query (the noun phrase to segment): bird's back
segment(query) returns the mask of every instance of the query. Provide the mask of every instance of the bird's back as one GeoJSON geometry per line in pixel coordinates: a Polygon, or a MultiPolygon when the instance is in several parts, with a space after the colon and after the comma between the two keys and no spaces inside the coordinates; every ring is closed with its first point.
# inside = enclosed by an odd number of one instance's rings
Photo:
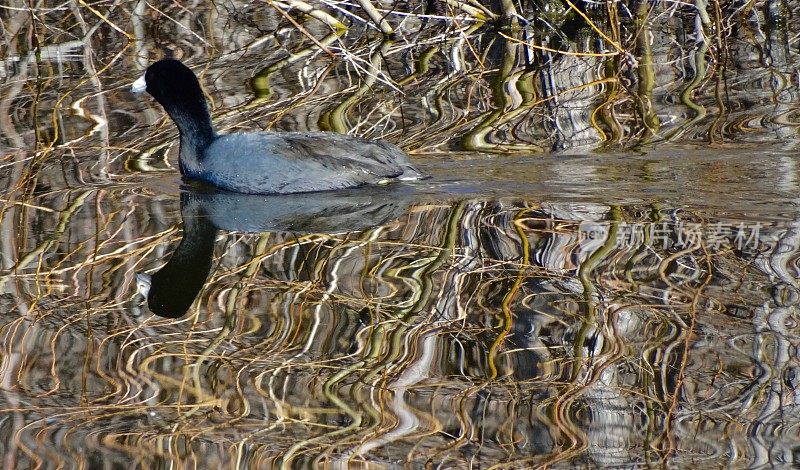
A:
{"type": "Polygon", "coordinates": [[[222,135],[204,150],[196,175],[190,175],[227,190],[246,193],[293,193],[340,189],[400,179],[420,179],[421,173],[412,166],[407,157],[400,149],[386,142],[365,139],[327,132],[308,132],[272,133],[260,132],[222,135]]]}

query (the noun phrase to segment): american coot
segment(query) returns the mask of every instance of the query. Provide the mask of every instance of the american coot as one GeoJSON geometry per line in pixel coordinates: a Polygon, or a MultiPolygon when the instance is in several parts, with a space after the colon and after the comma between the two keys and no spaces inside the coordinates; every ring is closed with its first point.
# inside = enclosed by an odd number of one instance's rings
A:
{"type": "Polygon", "coordinates": [[[229,191],[254,194],[295,193],[340,189],[399,180],[421,179],[422,175],[409,161],[407,156],[397,147],[385,142],[325,132],[260,132],[219,135],[214,129],[203,92],[194,73],[182,63],[173,59],[163,59],[149,66],[144,75],[133,84],[132,92],[147,91],[161,104],[177,126],[180,134],[179,167],[183,176],[189,179],[199,180],[229,191]]]}

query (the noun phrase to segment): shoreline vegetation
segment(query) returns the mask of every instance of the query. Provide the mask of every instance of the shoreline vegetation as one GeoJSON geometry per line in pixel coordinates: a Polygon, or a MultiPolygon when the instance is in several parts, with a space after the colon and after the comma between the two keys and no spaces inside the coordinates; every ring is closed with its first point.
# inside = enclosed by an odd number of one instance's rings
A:
{"type": "MultiPolygon", "coordinates": [[[[131,97],[119,91],[151,62],[165,56],[178,56],[206,76],[206,88],[214,102],[215,119],[230,117],[228,125],[295,130],[318,129],[388,138],[414,154],[461,151],[512,154],[630,150],[641,153],[664,145],[769,147],[787,150],[795,147],[798,122],[798,30],[788,18],[796,16],[792,2],[588,2],[440,1],[380,3],[367,0],[312,2],[271,0],[262,4],[224,2],[196,8],[168,2],[158,6],[143,2],[70,3],[52,8],[5,7],[2,44],[5,118],[0,125],[6,146],[35,148],[44,153],[92,133],[109,134],[109,127],[125,117],[113,115],[131,97]],[[228,96],[228,79],[249,83],[248,95],[228,96]],[[28,100],[24,115],[8,111],[28,100]],[[18,127],[32,128],[35,134],[21,137],[18,127]]],[[[111,159],[128,158],[126,152],[103,150],[100,172],[113,171],[111,159]]]]}

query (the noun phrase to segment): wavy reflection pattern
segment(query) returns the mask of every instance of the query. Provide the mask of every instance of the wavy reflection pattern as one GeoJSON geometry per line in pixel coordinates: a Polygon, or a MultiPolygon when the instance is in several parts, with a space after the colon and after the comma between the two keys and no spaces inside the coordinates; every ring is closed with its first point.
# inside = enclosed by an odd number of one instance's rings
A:
{"type": "MultiPolygon", "coordinates": [[[[595,466],[671,457],[676,462],[718,461],[733,446],[741,456],[771,455],[794,437],[782,432],[762,434],[760,426],[788,429],[797,418],[782,404],[794,403],[792,347],[797,290],[791,272],[797,269],[798,238],[791,223],[755,224],[740,220],[704,220],[687,212],[631,206],[534,202],[517,199],[468,199],[449,202],[418,202],[393,222],[345,235],[220,233],[217,237],[211,275],[188,315],[176,321],[152,316],[135,296],[134,272],[159,268],[176,244],[181,224],[165,225],[132,208],[146,203],[147,197],[94,190],[7,209],[3,224],[35,219],[38,229],[18,238],[3,278],[2,385],[4,453],[20,465],[48,462],[88,465],[100,458],[151,465],[160,462],[302,464],[364,461],[487,465],[499,462],[520,466],[565,462],[595,466]],[[752,420],[741,433],[730,433],[737,416],[752,420]],[[773,277],[786,277],[765,297],[764,289],[773,277]],[[43,211],[39,207],[60,207],[62,212],[43,211]]],[[[167,215],[177,213],[176,201],[156,201],[167,215]]]]}
{"type": "MultiPolygon", "coordinates": [[[[312,2],[317,13],[300,15],[304,2],[143,2],[70,1],[56,6],[12,0],[0,7],[0,188],[0,452],[7,467],[131,465],[254,466],[436,465],[456,467],[615,466],[668,462],[675,466],[796,462],[799,233],[795,216],[798,82],[796,72],[798,24],[796,3],[660,2],[608,7],[599,30],[560,10],[514,32],[497,31],[466,17],[456,21],[386,12],[397,33],[395,41],[381,41],[345,1],[312,2]],[[221,232],[216,235],[210,275],[186,316],[175,320],[152,316],[136,294],[136,273],[161,269],[182,237],[173,127],[154,103],[134,100],[127,88],[149,62],[165,55],[179,56],[197,70],[220,128],[325,129],[387,139],[410,150],[421,164],[495,182],[510,176],[507,161],[544,152],[696,148],[788,151],[769,164],[747,165],[698,152],[690,171],[673,163],[641,164],[641,181],[692,181],[653,203],[597,204],[597,198],[550,202],[547,197],[421,197],[395,219],[355,233],[323,234],[221,232]],[[794,200],[762,217],[723,209],[690,209],[667,201],[701,190],[728,193],[729,201],[782,190],[794,200]],[[467,175],[479,158],[499,162],[489,170],[467,175]]],[[[629,177],[623,170],[565,160],[551,178],[569,183],[606,178],[609,185],[629,177]]]]}

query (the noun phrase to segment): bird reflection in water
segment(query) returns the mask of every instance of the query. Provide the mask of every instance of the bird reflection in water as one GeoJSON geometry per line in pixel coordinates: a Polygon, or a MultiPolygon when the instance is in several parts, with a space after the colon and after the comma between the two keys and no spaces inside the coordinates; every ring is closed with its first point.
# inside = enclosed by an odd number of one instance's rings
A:
{"type": "Polygon", "coordinates": [[[203,287],[211,270],[215,242],[218,231],[254,232],[285,231],[301,234],[314,233],[342,233],[362,231],[400,218],[412,201],[412,188],[401,185],[393,185],[386,187],[373,187],[360,189],[283,195],[248,195],[203,188],[185,188],[181,194],[181,215],[183,223],[183,237],[168,262],[153,274],[137,273],[137,291],[145,298],[151,311],[161,317],[178,318],[185,314],[203,287]]]}

